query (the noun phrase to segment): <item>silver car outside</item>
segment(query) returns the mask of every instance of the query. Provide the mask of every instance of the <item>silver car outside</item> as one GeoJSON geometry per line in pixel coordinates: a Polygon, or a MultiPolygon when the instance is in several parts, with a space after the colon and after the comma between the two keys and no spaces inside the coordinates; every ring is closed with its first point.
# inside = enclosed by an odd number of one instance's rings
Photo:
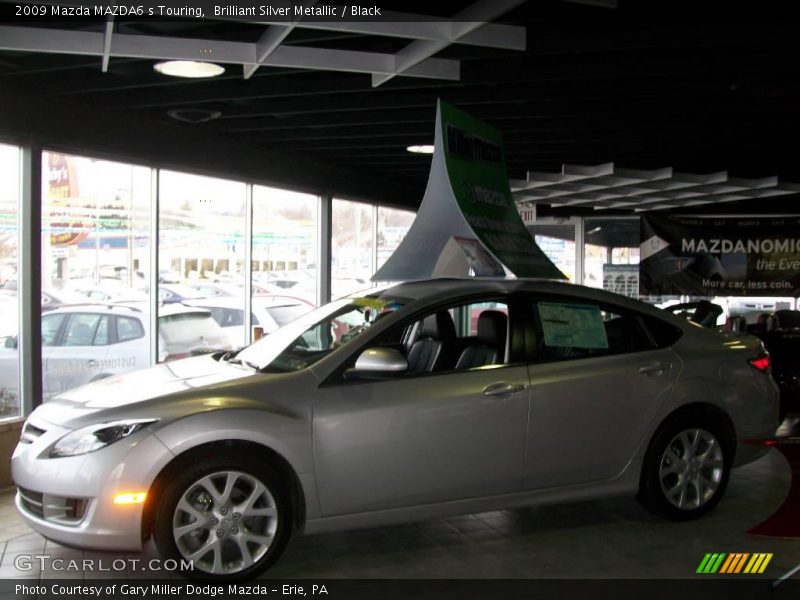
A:
{"type": "MultiPolygon", "coordinates": [[[[163,555],[193,559],[197,573],[225,579],[253,576],[276,560],[293,529],[310,534],[431,518],[444,515],[622,495],[638,495],[648,508],[676,519],[692,519],[711,509],[723,494],[730,468],[757,459],[765,450],[744,440],[772,436],[777,426],[778,394],[765,365],[761,342],[747,335],[728,336],[704,329],[648,305],[598,290],[558,282],[524,281],[438,280],[397,285],[367,297],[340,300],[307,314],[239,353],[191,358],[104,380],[66,393],[36,409],[27,421],[11,462],[18,510],[33,528],[56,542],[84,548],[136,551],[152,535],[163,555]],[[589,330],[597,316],[621,316],[656,334],[647,347],[624,352],[541,359],[549,338],[584,308],[589,330]],[[407,373],[396,370],[408,364],[433,315],[448,313],[463,329],[456,340],[472,358],[487,351],[478,346],[506,326],[497,364],[407,373]],[[543,327],[542,316],[552,319],[555,309],[570,317],[543,327]],[[487,305],[492,317],[475,316],[487,305]]],[[[593,346],[597,330],[578,345],[593,346]]]]}

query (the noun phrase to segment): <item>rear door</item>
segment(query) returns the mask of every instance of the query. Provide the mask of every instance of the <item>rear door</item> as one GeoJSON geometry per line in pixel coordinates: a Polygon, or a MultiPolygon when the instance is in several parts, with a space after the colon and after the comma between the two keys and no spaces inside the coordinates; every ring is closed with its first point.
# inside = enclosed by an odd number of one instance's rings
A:
{"type": "Polygon", "coordinates": [[[530,489],[570,485],[612,478],[623,470],[643,439],[643,435],[672,389],[680,371],[680,360],[669,348],[660,348],[648,331],[643,317],[627,310],[610,305],[566,298],[540,298],[530,297],[531,320],[535,328],[535,359],[529,366],[531,393],[525,486],[530,489]]]}
{"type": "Polygon", "coordinates": [[[46,354],[45,365],[45,377],[49,385],[46,386],[51,395],[60,393],[88,383],[100,373],[108,352],[110,316],[106,314],[83,312],[69,313],[56,344],[51,346],[46,354]]]}

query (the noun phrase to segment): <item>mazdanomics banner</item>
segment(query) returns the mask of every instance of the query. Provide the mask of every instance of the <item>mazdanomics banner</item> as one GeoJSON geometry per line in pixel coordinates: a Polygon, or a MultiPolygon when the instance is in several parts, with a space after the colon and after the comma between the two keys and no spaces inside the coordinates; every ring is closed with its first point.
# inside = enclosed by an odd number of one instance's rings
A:
{"type": "Polygon", "coordinates": [[[645,216],[641,221],[640,272],[640,294],[647,295],[742,296],[797,296],[800,291],[800,218],[740,218],[662,217],[645,216]]]}

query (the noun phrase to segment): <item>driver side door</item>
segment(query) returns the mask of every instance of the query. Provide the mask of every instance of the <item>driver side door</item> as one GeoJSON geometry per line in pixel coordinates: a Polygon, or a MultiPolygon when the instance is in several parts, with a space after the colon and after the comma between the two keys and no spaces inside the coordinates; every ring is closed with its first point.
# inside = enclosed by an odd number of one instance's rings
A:
{"type": "MultiPolygon", "coordinates": [[[[523,476],[528,407],[528,370],[526,364],[507,350],[515,345],[513,339],[501,350],[502,356],[495,364],[459,369],[454,362],[441,370],[419,373],[402,373],[379,380],[348,380],[339,375],[319,386],[314,398],[313,436],[318,490],[323,514],[327,516],[412,506],[508,493],[519,490],[523,476]]],[[[447,341],[457,353],[475,342],[469,319],[481,304],[476,302],[451,311],[459,325],[456,339],[447,341]]],[[[496,312],[508,311],[507,305],[493,302],[496,312]]],[[[507,337],[516,335],[514,326],[507,328],[507,337]]],[[[395,331],[385,336],[394,339],[403,338],[395,331]]],[[[380,346],[380,339],[369,344],[380,346]]]]}

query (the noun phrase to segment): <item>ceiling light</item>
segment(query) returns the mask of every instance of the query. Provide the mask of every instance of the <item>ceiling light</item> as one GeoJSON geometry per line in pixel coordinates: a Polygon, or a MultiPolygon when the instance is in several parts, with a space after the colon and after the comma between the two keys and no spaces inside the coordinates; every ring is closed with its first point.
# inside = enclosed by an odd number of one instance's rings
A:
{"type": "Polygon", "coordinates": [[[222,74],[225,70],[223,67],[214,63],[205,62],[176,60],[161,62],[154,65],[154,69],[158,72],[165,75],[177,77],[194,78],[205,78],[214,77],[222,74]]]}
{"type": "Polygon", "coordinates": [[[412,153],[423,154],[433,154],[434,150],[434,145],[412,145],[407,147],[407,151],[412,153]]]}

